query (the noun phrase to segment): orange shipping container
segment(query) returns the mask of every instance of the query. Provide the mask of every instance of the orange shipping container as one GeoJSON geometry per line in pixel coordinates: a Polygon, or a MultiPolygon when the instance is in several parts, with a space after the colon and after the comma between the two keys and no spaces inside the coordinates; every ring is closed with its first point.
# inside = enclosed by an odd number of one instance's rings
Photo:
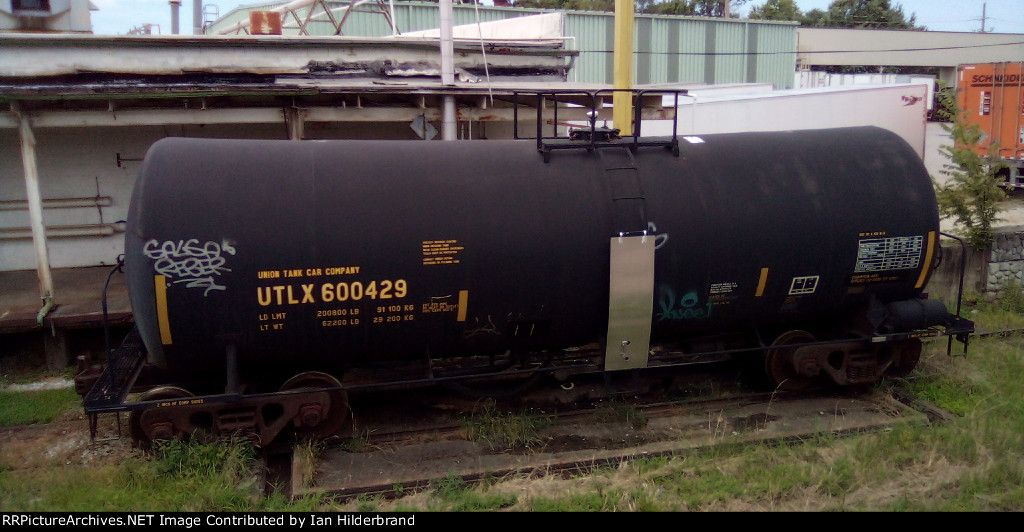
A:
{"type": "Polygon", "coordinates": [[[965,110],[968,122],[979,125],[984,134],[978,148],[979,154],[985,155],[994,142],[999,148],[998,154],[1010,165],[1003,175],[1009,188],[1024,188],[1024,62],[993,63],[960,65],[958,69],[958,101],[961,109],[965,110]]]}

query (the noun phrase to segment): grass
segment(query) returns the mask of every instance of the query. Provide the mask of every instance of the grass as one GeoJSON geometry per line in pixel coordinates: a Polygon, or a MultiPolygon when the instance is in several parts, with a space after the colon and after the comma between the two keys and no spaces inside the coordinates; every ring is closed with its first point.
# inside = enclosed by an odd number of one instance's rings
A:
{"type": "MultiPolygon", "coordinates": [[[[919,367],[903,380],[883,383],[879,387],[900,387],[955,414],[943,423],[896,425],[890,430],[842,438],[823,433],[797,442],[766,441],[755,444],[703,448],[675,456],[638,459],[613,466],[584,468],[571,475],[526,475],[468,483],[455,476],[437,479],[428,489],[408,490],[396,485],[390,496],[362,497],[340,503],[312,496],[295,502],[261,493],[259,467],[246,443],[193,444],[173,443],[150,456],[101,467],[54,465],[25,469],[7,465],[0,466],[0,511],[359,511],[363,512],[434,511],[484,512],[505,511],[613,512],[684,511],[786,511],[983,512],[1024,510],[1024,359],[1024,336],[1016,334],[973,338],[968,356],[947,357],[945,340],[926,344],[919,367]]],[[[507,441],[529,448],[534,418],[498,412],[492,405],[482,404],[477,416],[467,422],[467,430],[482,441],[507,441]]],[[[1000,330],[1022,317],[993,304],[974,302],[969,310],[981,330],[1000,330]]],[[[40,391],[0,397],[7,406],[11,401],[36,400],[40,391]]],[[[627,408],[610,412],[609,417],[634,416],[627,408]]],[[[306,452],[315,459],[315,447],[306,452]]]]}
{"type": "Polygon", "coordinates": [[[625,422],[634,429],[640,429],[647,425],[648,421],[646,415],[635,406],[615,400],[603,405],[604,414],[599,413],[598,420],[617,420],[625,422]]]}
{"type": "Polygon", "coordinates": [[[492,400],[484,400],[478,405],[479,409],[470,417],[463,419],[462,424],[469,440],[486,444],[492,449],[501,448],[516,450],[528,449],[541,443],[537,435],[538,429],[548,422],[545,418],[524,414],[518,414],[500,411],[492,400]]]}
{"type": "Polygon", "coordinates": [[[278,511],[316,508],[316,504],[302,501],[292,503],[280,496],[264,496],[254,448],[243,442],[229,440],[215,443],[188,443],[173,441],[159,445],[152,456],[111,466],[70,468],[53,467],[32,469],[29,479],[10,469],[0,472],[0,511],[173,511],[188,512],[217,510],[222,511],[278,511]]]}
{"type": "MultiPolygon", "coordinates": [[[[1019,295],[1021,289],[1010,288],[1007,292],[1007,297],[996,301],[989,301],[979,294],[974,292],[965,292],[961,314],[968,319],[975,321],[978,333],[993,333],[1010,330],[1024,329],[1024,304],[1019,302],[1024,301],[1024,295],[1019,295]]],[[[950,310],[955,312],[954,305],[949,304],[950,310]]]]}
{"type": "Polygon", "coordinates": [[[61,414],[81,405],[81,398],[73,388],[30,391],[8,391],[0,390],[0,415],[0,426],[13,426],[52,422],[61,414]]]}

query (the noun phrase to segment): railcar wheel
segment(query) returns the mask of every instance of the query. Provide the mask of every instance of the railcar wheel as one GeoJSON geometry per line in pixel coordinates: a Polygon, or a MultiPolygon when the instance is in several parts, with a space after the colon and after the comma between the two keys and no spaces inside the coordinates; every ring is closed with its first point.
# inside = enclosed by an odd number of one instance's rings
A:
{"type": "Polygon", "coordinates": [[[909,339],[897,343],[892,346],[892,363],[888,371],[889,375],[896,377],[905,377],[916,367],[919,362],[922,349],[922,342],[918,339],[909,339]]]}
{"type": "Polygon", "coordinates": [[[336,378],[326,373],[312,371],[298,374],[292,377],[281,386],[280,391],[316,390],[327,389],[330,401],[326,404],[316,403],[304,404],[300,407],[298,415],[294,423],[294,434],[297,439],[314,439],[325,438],[336,434],[350,422],[351,416],[347,393],[341,389],[342,385],[336,378]]]}
{"type": "MultiPolygon", "coordinates": [[[[168,419],[148,419],[146,423],[153,433],[152,439],[148,435],[148,431],[143,426],[143,414],[153,409],[144,411],[132,411],[129,417],[129,428],[131,437],[137,446],[148,449],[152,444],[154,440],[169,440],[183,435],[182,431],[174,426],[173,422],[168,419]]],[[[145,391],[138,399],[139,402],[180,399],[194,396],[194,394],[182,388],[173,386],[162,386],[145,391]]]]}
{"type": "Polygon", "coordinates": [[[805,390],[814,384],[814,379],[800,374],[796,369],[794,359],[797,348],[789,346],[814,342],[816,338],[808,332],[800,330],[793,330],[780,335],[772,344],[765,357],[765,370],[771,382],[777,389],[789,391],[798,391],[805,390]]]}

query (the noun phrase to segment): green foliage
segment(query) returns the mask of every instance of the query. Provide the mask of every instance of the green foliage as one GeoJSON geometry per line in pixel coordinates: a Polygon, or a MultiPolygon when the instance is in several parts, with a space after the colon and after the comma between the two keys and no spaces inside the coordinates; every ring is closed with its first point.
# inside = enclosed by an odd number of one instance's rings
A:
{"type": "Polygon", "coordinates": [[[220,476],[229,480],[236,480],[248,474],[252,469],[257,457],[256,449],[243,440],[231,440],[208,443],[202,443],[172,439],[155,443],[156,468],[159,474],[181,479],[206,479],[220,476]]]}
{"type": "Polygon", "coordinates": [[[292,509],[314,509],[320,503],[314,498],[287,502],[280,496],[264,496],[254,447],[243,441],[228,440],[207,443],[174,441],[159,445],[152,456],[124,461],[120,466],[39,468],[30,472],[15,470],[0,473],[0,511],[256,511],[292,509]]]}
{"type": "Polygon", "coordinates": [[[795,0],[768,0],[762,5],[753,7],[749,15],[749,19],[762,20],[795,21],[800,21],[804,16],[796,4],[795,0]]]}
{"type": "Polygon", "coordinates": [[[919,398],[930,402],[954,414],[963,415],[977,408],[981,399],[972,387],[964,384],[941,379],[934,380],[916,380],[911,387],[915,395],[919,398]]]}
{"type": "MultiPolygon", "coordinates": [[[[636,12],[648,14],[662,14],[692,16],[713,17],[720,18],[725,16],[723,0],[636,0],[636,12]]],[[[746,4],[748,0],[730,0],[730,18],[737,18],[736,8],[746,4]]]]}
{"type": "Polygon", "coordinates": [[[457,475],[451,474],[443,478],[437,479],[431,482],[431,489],[436,498],[443,503],[442,507],[435,509],[441,511],[457,511],[461,512],[470,511],[498,510],[509,507],[517,502],[517,497],[513,495],[483,493],[457,475]]]}
{"type": "Polygon", "coordinates": [[[1002,310],[1018,314],[1024,314],[1024,289],[1019,281],[1006,281],[1000,291],[1001,295],[1000,306],[1002,310]]]}
{"type": "Polygon", "coordinates": [[[578,11],[590,11],[609,12],[614,11],[615,0],[519,0],[515,2],[516,7],[527,8],[552,9],[578,11]]]}
{"type": "Polygon", "coordinates": [[[942,126],[950,135],[953,145],[940,145],[940,151],[950,162],[945,164],[940,172],[949,178],[945,184],[935,184],[940,213],[944,217],[952,217],[957,225],[955,229],[969,244],[980,250],[990,249],[994,239],[993,223],[999,220],[1000,202],[1007,196],[996,177],[998,171],[1007,166],[998,155],[998,147],[994,142],[986,156],[979,155],[976,149],[984,134],[979,126],[968,121],[965,110],[960,109],[954,92],[940,90],[938,94],[944,114],[948,114],[951,122],[942,126]]]}
{"type": "MultiPolygon", "coordinates": [[[[802,26],[814,27],[925,30],[924,26],[917,26],[913,13],[908,19],[899,4],[894,4],[888,0],[834,0],[826,10],[816,9],[803,13],[797,6],[796,0],[767,0],[764,4],[754,7],[749,15],[750,19],[798,21],[802,26]]],[[[917,67],[865,65],[827,65],[818,67],[819,70],[834,73],[873,73],[924,74],[933,73],[928,69],[917,67]]]]}
{"type": "Polygon", "coordinates": [[[640,429],[647,425],[649,420],[644,412],[638,409],[633,405],[616,401],[611,401],[605,405],[606,412],[598,414],[598,420],[605,423],[610,422],[619,421],[627,423],[632,429],[640,429]]]}
{"type": "Polygon", "coordinates": [[[57,416],[81,403],[81,398],[73,388],[32,391],[0,391],[0,404],[4,405],[0,410],[0,427],[42,423],[48,423],[54,420],[57,416]]]}
{"type": "Polygon", "coordinates": [[[802,14],[795,0],[768,0],[761,5],[753,7],[749,15],[750,19],[771,20],[783,20],[798,21],[804,26],[840,28],[897,29],[924,30],[923,26],[916,26],[916,15],[912,14],[908,20],[899,4],[894,5],[888,0],[834,0],[826,10],[814,9],[802,14]]]}
{"type": "Polygon", "coordinates": [[[526,449],[542,443],[537,434],[538,430],[546,421],[542,419],[524,414],[514,414],[499,411],[494,402],[489,400],[484,402],[480,411],[471,418],[462,420],[469,440],[484,442],[492,449],[498,448],[515,449],[526,449]]]}
{"type": "Polygon", "coordinates": [[[636,8],[636,12],[647,14],[654,14],[688,16],[693,16],[697,15],[697,7],[692,1],[686,0],[667,0],[659,2],[651,0],[638,0],[636,8]]]}
{"type": "MultiPolygon", "coordinates": [[[[724,4],[722,0],[634,0],[634,13],[689,16],[724,17],[724,4]]],[[[615,0],[516,0],[515,5],[522,8],[557,9],[562,10],[611,12],[615,11],[615,0]]],[[[731,0],[730,18],[736,18],[734,9],[743,5],[749,0],[731,0]]]]}
{"type": "MultiPolygon", "coordinates": [[[[965,291],[962,304],[961,314],[975,322],[976,330],[980,333],[988,333],[1012,330],[1024,330],[1024,313],[1008,311],[1003,309],[1003,301],[991,299],[972,291],[965,291]]],[[[950,312],[955,312],[955,304],[949,304],[950,312]]],[[[1011,303],[1007,303],[1010,307],[1015,306],[1011,303]]]]}
{"type": "Polygon", "coordinates": [[[889,0],[835,0],[829,5],[828,10],[818,19],[813,21],[815,26],[839,28],[880,29],[905,29],[922,30],[926,28],[916,26],[915,22],[916,16],[912,14],[909,19],[906,18],[900,5],[893,6],[889,0]]]}
{"type": "Polygon", "coordinates": [[[580,493],[572,493],[560,498],[543,498],[531,501],[532,511],[539,512],[590,512],[613,511],[617,509],[617,504],[622,493],[615,489],[608,490],[602,489],[597,490],[580,493]]]}
{"type": "Polygon", "coordinates": [[[441,499],[450,500],[454,500],[461,496],[471,488],[470,484],[465,481],[460,477],[454,474],[450,474],[443,478],[437,479],[431,482],[431,488],[434,494],[441,499]]]}

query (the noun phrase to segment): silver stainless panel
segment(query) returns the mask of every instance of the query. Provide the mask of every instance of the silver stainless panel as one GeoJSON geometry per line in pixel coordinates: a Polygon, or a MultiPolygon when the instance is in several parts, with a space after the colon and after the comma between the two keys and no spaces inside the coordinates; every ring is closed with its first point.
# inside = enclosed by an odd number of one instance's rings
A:
{"type": "Polygon", "coordinates": [[[609,314],[605,366],[605,370],[618,370],[647,367],[650,342],[650,335],[653,312],[655,235],[612,238],[610,242],[610,265],[609,314]]]}

